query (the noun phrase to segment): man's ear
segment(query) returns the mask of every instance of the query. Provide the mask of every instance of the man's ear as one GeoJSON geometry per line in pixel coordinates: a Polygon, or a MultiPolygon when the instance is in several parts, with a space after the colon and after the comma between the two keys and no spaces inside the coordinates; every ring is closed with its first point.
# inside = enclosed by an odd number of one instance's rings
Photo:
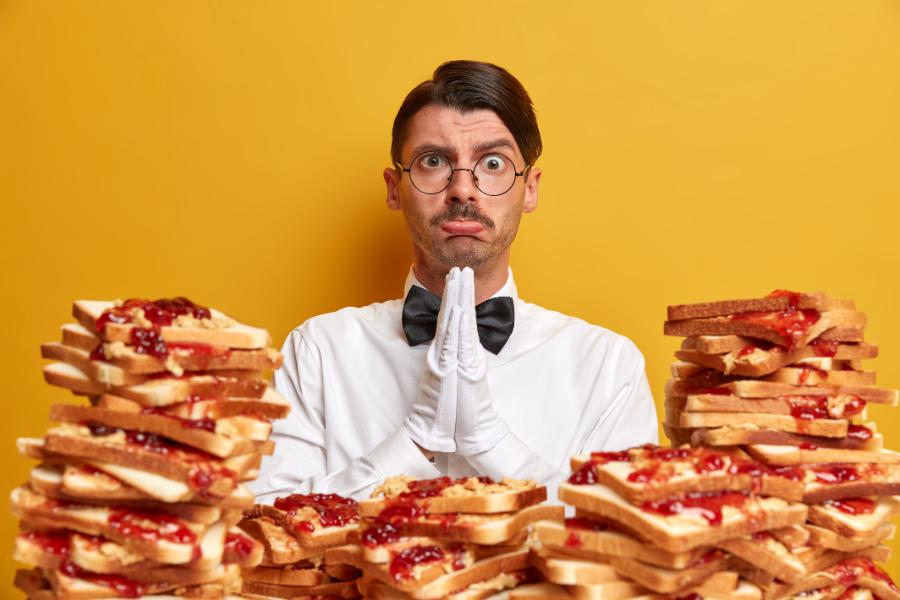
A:
{"type": "Polygon", "coordinates": [[[399,197],[400,173],[394,168],[389,167],[384,169],[383,174],[386,186],[386,204],[390,210],[401,210],[401,205],[399,197]]]}
{"type": "Polygon", "coordinates": [[[528,213],[534,211],[537,207],[539,183],[541,175],[541,170],[538,168],[532,168],[527,175],[525,182],[525,192],[523,206],[523,212],[528,213]]]}

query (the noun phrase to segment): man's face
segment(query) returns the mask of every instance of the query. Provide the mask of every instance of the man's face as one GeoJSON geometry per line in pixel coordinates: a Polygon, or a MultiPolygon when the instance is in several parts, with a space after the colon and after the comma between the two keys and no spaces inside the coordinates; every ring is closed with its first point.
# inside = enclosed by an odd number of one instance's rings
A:
{"type": "MultiPolygon", "coordinates": [[[[387,203],[391,209],[402,210],[414,245],[415,252],[433,266],[449,269],[454,266],[482,267],[507,256],[523,212],[530,212],[536,208],[539,170],[533,168],[527,177],[517,177],[511,189],[500,196],[486,195],[475,186],[472,174],[467,171],[455,171],[449,186],[438,194],[427,194],[420,191],[410,182],[409,173],[386,168],[384,174],[388,189],[387,203]]],[[[470,169],[487,154],[500,153],[512,160],[515,172],[523,171],[525,163],[513,136],[501,119],[491,110],[479,110],[465,113],[443,106],[429,105],[417,112],[409,123],[408,134],[401,151],[401,161],[404,167],[409,167],[413,159],[425,152],[433,151],[445,155],[453,167],[470,169]]]]}

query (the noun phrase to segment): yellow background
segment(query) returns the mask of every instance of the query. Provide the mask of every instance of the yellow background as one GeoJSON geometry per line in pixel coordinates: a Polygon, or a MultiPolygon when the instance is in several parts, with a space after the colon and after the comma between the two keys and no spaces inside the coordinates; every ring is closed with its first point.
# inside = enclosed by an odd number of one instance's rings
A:
{"type": "MultiPolygon", "coordinates": [[[[398,296],[411,257],[400,215],[385,209],[381,169],[387,165],[391,121],[406,92],[447,59],[470,58],[497,62],[521,79],[535,102],[545,143],[539,210],[524,219],[512,258],[522,297],[631,336],[646,355],[649,378],[659,405],[676,341],[661,334],[666,304],[761,295],[775,288],[818,290],[853,299],[871,317],[868,339],[882,346],[875,364],[881,385],[900,388],[900,250],[895,242],[900,184],[900,5],[896,0],[524,2],[254,2],[242,1],[73,2],[0,0],[0,167],[3,345],[5,490],[25,480],[31,462],[15,454],[14,437],[42,435],[49,405],[72,397],[42,383],[39,343],[55,340],[73,299],[185,295],[270,329],[278,345],[291,328],[316,313],[398,296]]],[[[890,446],[900,447],[897,411],[874,409],[890,446]]],[[[0,557],[11,551],[15,520],[3,518],[0,557]]],[[[3,558],[0,582],[11,582],[14,564],[3,558]]],[[[900,576],[900,559],[889,570],[900,576]]]]}

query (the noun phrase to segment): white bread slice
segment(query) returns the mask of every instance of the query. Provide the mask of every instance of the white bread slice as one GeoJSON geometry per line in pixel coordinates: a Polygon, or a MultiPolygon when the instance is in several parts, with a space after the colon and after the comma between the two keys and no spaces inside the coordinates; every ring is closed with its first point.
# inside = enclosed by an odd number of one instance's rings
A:
{"type": "Polygon", "coordinates": [[[236,564],[243,569],[250,569],[260,565],[264,556],[264,548],[262,544],[247,534],[236,526],[231,526],[225,534],[222,562],[226,564],[236,564]]]}
{"type": "Polygon", "coordinates": [[[754,315],[733,315],[671,321],[666,321],[664,325],[664,334],[676,336],[711,335],[735,335],[760,339],[792,349],[806,345],[827,330],[836,327],[858,327],[863,328],[868,324],[866,314],[858,311],[838,309],[819,313],[814,312],[792,313],[797,318],[790,318],[794,326],[791,330],[781,329],[778,321],[782,315],[777,312],[754,315]]]}
{"type": "Polygon", "coordinates": [[[868,403],[886,404],[897,407],[900,391],[868,386],[801,386],[755,379],[741,379],[737,380],[721,375],[716,375],[709,378],[705,377],[701,380],[675,378],[666,382],[666,396],[683,397],[700,393],[708,393],[709,388],[716,388],[715,393],[729,393],[744,398],[775,398],[783,396],[801,396],[805,395],[826,396],[835,396],[839,395],[856,396],[868,403]]]}
{"type": "Polygon", "coordinates": [[[744,413],[682,412],[678,426],[688,428],[713,428],[727,426],[745,426],[749,424],[762,428],[807,435],[835,438],[841,438],[846,437],[848,424],[846,420],[828,419],[802,420],[786,415],[775,415],[760,413],[744,413]]]}
{"type": "MultiPolygon", "coordinates": [[[[358,546],[339,546],[325,551],[325,564],[345,564],[363,572],[367,578],[379,579],[394,589],[402,592],[411,593],[433,582],[447,574],[465,569],[475,564],[477,558],[474,546],[470,545],[455,544],[446,546],[413,546],[402,550],[388,563],[382,564],[368,563],[363,560],[358,546]],[[354,549],[349,553],[348,548],[354,549]]],[[[525,548],[513,548],[511,552],[521,551],[525,548]]]]}
{"type": "Polygon", "coordinates": [[[685,338],[681,349],[674,354],[679,360],[716,370],[726,374],[744,377],[762,377],[802,360],[821,357],[821,351],[827,351],[834,360],[849,360],[853,361],[874,358],[878,356],[878,347],[871,344],[842,344],[835,342],[828,348],[814,344],[791,350],[786,350],[780,346],[773,346],[766,350],[752,343],[727,352],[709,354],[690,347],[689,338],[685,338]]]}
{"type": "Polygon", "coordinates": [[[469,513],[486,514],[514,512],[547,500],[546,486],[538,486],[534,480],[518,480],[506,478],[498,482],[486,477],[463,477],[454,480],[448,477],[426,480],[419,480],[403,475],[387,478],[382,485],[375,489],[371,498],[359,501],[359,514],[364,517],[376,517],[393,501],[400,499],[413,502],[431,514],[454,513],[469,513]]]}
{"type": "Polygon", "coordinates": [[[816,504],[824,501],[867,496],[890,496],[900,494],[900,464],[839,464],[808,465],[803,468],[806,472],[805,489],[803,501],[808,504],[816,504]]]}
{"type": "Polygon", "coordinates": [[[784,367],[762,378],[765,381],[798,386],[871,386],[876,385],[876,371],[862,371],[849,369],[845,370],[823,370],[802,366],[800,367],[784,367]]]}
{"type": "Polygon", "coordinates": [[[270,567],[259,567],[252,569],[247,569],[242,573],[244,581],[273,584],[283,586],[304,586],[304,587],[321,585],[330,581],[328,576],[322,569],[312,568],[270,567]]]}
{"type": "Polygon", "coordinates": [[[900,513],[900,496],[884,496],[869,498],[851,498],[830,501],[810,506],[808,519],[811,524],[833,531],[842,536],[849,537],[860,537],[868,535],[883,525],[892,517],[900,513]]]}
{"type": "Polygon", "coordinates": [[[883,600],[900,600],[900,594],[889,575],[873,563],[872,559],[860,556],[852,556],[819,571],[798,584],[791,585],[787,584],[773,587],[770,593],[775,597],[783,597],[802,593],[806,591],[835,586],[848,587],[854,585],[868,589],[877,597],[883,600]]]}
{"type": "Polygon", "coordinates": [[[146,354],[139,354],[134,347],[119,342],[105,343],[81,324],[68,323],[62,326],[62,343],[90,353],[103,344],[104,360],[130,373],[143,374],[164,372],[170,370],[179,375],[184,371],[203,371],[223,369],[234,369],[266,371],[278,369],[282,363],[282,355],[273,348],[265,348],[245,350],[223,347],[205,346],[201,352],[197,352],[193,347],[169,347],[170,358],[162,359],[146,354]]]}
{"type": "Polygon", "coordinates": [[[268,440],[271,423],[244,417],[233,417],[216,420],[185,420],[160,414],[147,414],[117,411],[106,408],[65,404],[53,404],[50,410],[50,419],[57,422],[80,423],[91,422],[111,427],[153,433],[199,449],[219,457],[227,457],[251,453],[271,454],[275,445],[268,440]],[[246,426],[251,420],[259,426],[252,429],[246,426]],[[252,437],[245,436],[244,432],[250,432],[252,437]]]}
{"type": "Polygon", "coordinates": [[[86,505],[63,504],[36,493],[24,486],[13,490],[11,497],[13,513],[22,520],[37,527],[50,529],[67,528],[90,535],[101,535],[148,559],[167,564],[183,564],[191,561],[196,547],[206,530],[205,526],[185,521],[169,516],[156,516],[166,520],[156,524],[141,517],[142,513],[123,508],[115,509],[86,505]],[[149,530],[165,527],[167,532],[157,539],[127,533],[128,528],[117,526],[117,515],[123,515],[128,523],[133,516],[149,530]]]}
{"type": "MultiPolygon", "coordinates": [[[[519,583],[528,579],[529,573],[526,569],[517,571],[505,572],[484,580],[476,582],[467,587],[445,593],[442,597],[451,600],[506,600],[509,594],[515,591],[519,583]]],[[[375,600],[409,600],[415,596],[401,592],[389,586],[377,579],[362,577],[357,582],[358,588],[364,598],[375,600]]],[[[319,600],[314,598],[304,598],[304,600],[319,600]]]]}
{"type": "Polygon", "coordinates": [[[650,449],[646,448],[629,450],[631,461],[611,460],[607,462],[596,462],[588,455],[572,457],[571,466],[576,471],[590,468],[597,483],[608,486],[632,504],[676,496],[686,493],[722,491],[748,491],[798,502],[804,495],[803,472],[796,468],[773,468],[755,461],[718,450],[703,448],[672,448],[650,449]]]}
{"type": "MultiPolygon", "coordinates": [[[[553,520],[562,520],[565,510],[563,506],[553,505],[534,505],[513,513],[487,514],[450,514],[436,515],[422,514],[409,518],[402,516],[395,520],[387,519],[400,535],[439,538],[446,541],[465,542],[488,545],[505,544],[533,522],[546,519],[553,520]]],[[[386,517],[383,512],[379,519],[386,517]]]]}
{"type": "Polygon", "coordinates": [[[667,320],[679,320],[703,318],[736,314],[750,312],[764,312],[783,311],[791,309],[812,309],[822,312],[834,310],[852,310],[856,308],[852,300],[833,299],[821,292],[805,293],[777,290],[766,296],[756,298],[673,305],[667,307],[667,320]]]}
{"type": "Polygon", "coordinates": [[[879,452],[873,452],[843,449],[834,449],[815,447],[784,446],[759,444],[753,444],[746,447],[747,452],[758,460],[775,465],[787,465],[837,463],[884,463],[895,464],[900,463],[900,454],[892,451],[883,450],[879,452]]]}
{"type": "Polygon", "coordinates": [[[862,426],[869,430],[863,435],[852,435],[854,427],[850,426],[847,430],[852,434],[842,438],[830,438],[802,435],[762,428],[751,424],[713,428],[701,428],[694,430],[686,429],[691,432],[690,439],[693,446],[714,446],[712,447],[756,444],[802,446],[809,448],[821,448],[844,449],[857,451],[878,452],[883,449],[883,436],[877,432],[874,423],[866,423],[862,426]]]}
{"type": "Polygon", "coordinates": [[[231,397],[206,400],[193,399],[189,401],[176,403],[165,406],[147,407],[135,401],[110,394],[104,394],[92,400],[95,406],[117,411],[138,413],[148,408],[183,419],[219,419],[250,414],[256,414],[271,419],[285,418],[291,412],[289,403],[271,387],[267,387],[261,398],[243,398],[231,397]]]}
{"type": "Polygon", "coordinates": [[[533,551],[530,556],[530,565],[541,572],[544,580],[561,585],[587,585],[610,584],[626,584],[628,593],[633,596],[644,592],[645,588],[631,581],[624,578],[610,565],[551,553],[538,549],[533,551]]]}
{"type": "Polygon", "coordinates": [[[350,535],[357,531],[359,522],[358,503],[354,500],[333,494],[320,495],[294,494],[276,499],[275,505],[266,505],[258,504],[244,512],[244,518],[251,519],[264,517],[278,524],[286,531],[296,537],[302,546],[320,548],[346,544],[350,535]],[[327,521],[324,515],[331,515],[327,521]]]}
{"type": "Polygon", "coordinates": [[[807,575],[806,567],[798,558],[794,556],[789,548],[777,540],[775,536],[765,531],[751,535],[718,542],[718,547],[773,575],[778,579],[788,582],[794,583],[799,581],[807,575]]]}
{"type": "MultiPolygon", "coordinates": [[[[696,562],[710,550],[707,546],[683,552],[673,553],[660,549],[651,542],[642,541],[627,533],[610,529],[602,529],[602,522],[595,521],[601,529],[597,530],[585,527],[572,527],[560,522],[545,520],[534,523],[535,537],[545,547],[596,560],[605,560],[609,555],[640,560],[646,563],[674,569],[683,569],[696,562]]],[[[571,523],[590,523],[589,519],[581,517],[574,519],[567,519],[571,523]]]]}
{"type": "MultiPolygon", "coordinates": [[[[438,539],[426,537],[411,537],[403,536],[394,541],[379,544],[361,543],[363,558],[366,562],[380,564],[389,563],[397,553],[411,546],[423,546],[434,545],[443,547],[458,544],[457,542],[445,542],[438,539]]],[[[523,529],[516,535],[502,544],[487,546],[477,546],[477,556],[484,556],[511,551],[526,544],[529,538],[529,533],[528,529],[523,529]]],[[[348,537],[348,543],[360,543],[360,536],[357,532],[348,537]]]]}
{"type": "Polygon", "coordinates": [[[740,499],[741,493],[727,492],[733,500],[742,502],[740,509],[727,505],[723,506],[718,513],[702,513],[690,507],[683,499],[679,503],[668,506],[672,510],[684,507],[681,513],[668,516],[651,512],[629,504],[611,490],[602,486],[579,486],[563,482],[558,489],[560,500],[599,517],[611,519],[621,523],[644,538],[654,540],[659,547],[671,552],[680,552],[763,530],[799,525],[806,520],[807,507],[801,504],[789,503],[781,499],[750,496],[740,499]],[[701,514],[706,514],[712,518],[720,517],[721,522],[714,525],[701,514]]]}
{"type": "Polygon", "coordinates": [[[355,582],[348,582],[342,581],[325,583],[313,586],[295,586],[267,583],[243,579],[241,598],[289,598],[295,600],[307,600],[355,598],[359,597],[355,582]]]}
{"type": "Polygon", "coordinates": [[[810,533],[804,524],[795,526],[768,531],[777,539],[777,540],[792,550],[795,550],[808,545],[810,537],[810,533]]]}
{"type": "MultiPolygon", "coordinates": [[[[174,342],[198,343],[235,348],[263,348],[270,344],[271,339],[267,331],[241,323],[214,309],[209,309],[211,320],[195,320],[186,326],[162,326],[159,333],[165,342],[174,342]]],[[[73,303],[73,315],[77,321],[90,331],[97,331],[97,321],[105,310],[114,308],[114,302],[102,301],[80,300],[73,303]]],[[[99,336],[106,341],[119,341],[130,344],[132,325],[108,322],[102,331],[98,332],[99,336]]]]}
{"type": "MultiPolygon", "coordinates": [[[[852,396],[808,396],[786,397],[767,399],[763,398],[747,399],[731,395],[700,394],[688,396],[684,401],[684,410],[691,412],[735,412],[789,415],[799,414],[799,418],[808,417],[838,419],[854,417],[865,419],[865,402],[852,396]]],[[[677,410],[680,399],[670,398],[673,408],[677,410]]]]}
{"type": "Polygon", "coordinates": [[[861,535],[850,537],[841,535],[829,529],[808,523],[806,527],[810,534],[810,544],[846,553],[857,552],[877,545],[887,540],[893,539],[897,527],[890,523],[884,523],[861,535]]]}
{"type": "Polygon", "coordinates": [[[235,376],[239,371],[214,374],[200,374],[181,377],[166,377],[150,379],[143,383],[127,386],[108,386],[93,380],[81,370],[71,364],[63,362],[56,362],[45,366],[43,370],[45,381],[50,384],[67,389],[79,395],[99,395],[109,392],[135,401],[145,406],[164,406],[184,402],[196,397],[205,398],[236,397],[259,398],[263,396],[268,385],[266,381],[257,377],[253,371],[253,378],[235,376]]]}
{"type": "Polygon", "coordinates": [[[244,518],[237,526],[264,546],[264,556],[262,564],[269,566],[291,565],[307,559],[322,556],[324,548],[311,548],[302,546],[298,540],[281,526],[267,518],[262,517],[258,518],[244,518]]]}
{"type": "MultiPolygon", "coordinates": [[[[721,354],[739,351],[748,346],[759,342],[750,338],[733,335],[692,335],[685,338],[682,342],[681,349],[692,349],[705,354],[721,354]]],[[[848,327],[839,326],[825,331],[816,339],[830,344],[834,342],[847,343],[864,343],[864,328],[848,326],[848,327]]]]}

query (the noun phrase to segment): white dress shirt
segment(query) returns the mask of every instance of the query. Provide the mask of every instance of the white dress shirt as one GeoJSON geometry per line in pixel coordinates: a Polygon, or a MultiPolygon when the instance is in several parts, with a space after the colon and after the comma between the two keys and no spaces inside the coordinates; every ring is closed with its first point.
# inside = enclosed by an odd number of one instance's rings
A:
{"type": "MultiPolygon", "coordinates": [[[[512,296],[515,310],[514,332],[498,355],[487,352],[489,386],[496,411],[508,424],[511,432],[492,450],[470,457],[439,453],[429,462],[401,427],[415,399],[424,368],[428,343],[409,347],[402,326],[403,299],[344,309],[309,319],[290,333],[283,347],[284,365],[275,373],[275,388],[292,404],[289,416],[274,423],[272,438],[276,444],[274,454],[263,458],[259,477],[249,485],[262,503],[271,503],[276,497],[296,493],[336,493],[358,498],[366,497],[386,478],[400,473],[420,478],[482,474],[494,477],[532,478],[548,484],[553,498],[557,483],[569,473],[569,456],[595,450],[617,450],[645,443],[657,443],[657,419],[641,353],[629,339],[608,330],[519,299],[510,270],[506,283],[494,296],[512,296]]],[[[418,283],[411,268],[404,292],[418,283]]]]}

